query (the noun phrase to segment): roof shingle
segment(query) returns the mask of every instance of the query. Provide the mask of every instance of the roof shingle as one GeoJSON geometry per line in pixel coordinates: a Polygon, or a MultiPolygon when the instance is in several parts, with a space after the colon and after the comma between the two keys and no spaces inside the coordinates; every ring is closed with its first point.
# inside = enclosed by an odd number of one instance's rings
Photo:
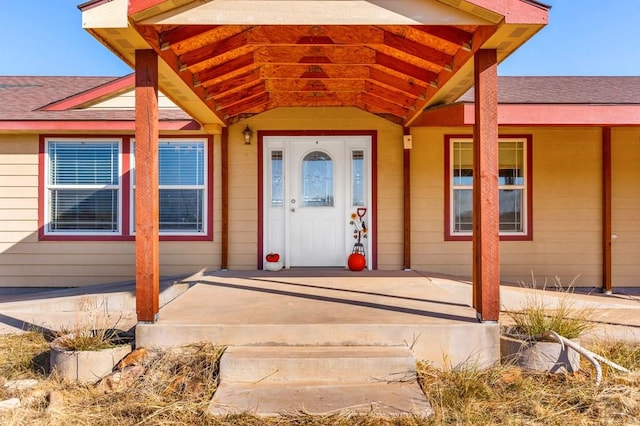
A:
{"type": "MultiPolygon", "coordinates": [[[[135,120],[135,112],[131,110],[106,110],[74,109],[62,111],[48,111],[40,109],[50,104],[63,100],[111,82],[120,77],[87,77],[65,76],[0,76],[0,121],[47,120],[73,121],[82,120],[135,120]]],[[[192,120],[187,114],[180,110],[160,110],[160,120],[192,120]]]]}
{"type": "MultiPolygon", "coordinates": [[[[538,77],[522,76],[499,76],[498,81],[498,103],[503,104],[640,104],[640,76],[606,76],[602,77],[594,76],[542,76],[538,77]]],[[[474,102],[474,90],[473,88],[458,99],[462,102],[474,102]]]]}

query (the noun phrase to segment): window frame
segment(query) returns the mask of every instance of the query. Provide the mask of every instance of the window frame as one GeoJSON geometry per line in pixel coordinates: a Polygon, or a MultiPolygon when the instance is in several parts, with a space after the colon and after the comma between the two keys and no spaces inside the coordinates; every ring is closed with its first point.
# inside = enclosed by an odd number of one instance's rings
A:
{"type": "MultiPolygon", "coordinates": [[[[532,144],[532,136],[527,134],[507,134],[498,136],[498,142],[511,142],[516,141],[524,143],[523,151],[524,157],[523,164],[525,168],[524,173],[525,180],[522,191],[523,206],[522,211],[524,232],[500,231],[500,241],[533,241],[533,211],[532,144]]],[[[454,232],[454,208],[453,204],[455,187],[453,183],[453,148],[454,142],[473,142],[473,135],[445,135],[444,146],[444,156],[445,218],[445,241],[472,241],[472,231],[466,232],[454,232]]]]}
{"type": "MultiPolygon", "coordinates": [[[[177,137],[163,136],[159,138],[159,145],[165,143],[186,143],[191,142],[203,144],[204,153],[203,170],[203,185],[162,185],[158,183],[159,190],[164,189],[201,189],[203,193],[202,198],[202,223],[203,231],[165,231],[159,230],[159,235],[161,239],[168,240],[178,240],[185,239],[191,241],[208,237],[212,225],[208,220],[212,207],[208,201],[210,199],[209,194],[211,187],[209,180],[211,163],[208,160],[211,154],[211,147],[206,138],[185,136],[177,137]]],[[[129,170],[130,170],[129,213],[129,223],[130,235],[135,236],[135,166],[135,138],[131,138],[130,144],[131,148],[129,170]]]]}
{"type": "MultiPolygon", "coordinates": [[[[111,134],[90,135],[74,134],[40,134],[39,139],[38,164],[38,241],[135,241],[135,236],[132,225],[134,204],[131,178],[133,135],[111,134]],[[50,223],[48,187],[49,172],[48,167],[48,141],[91,141],[102,142],[120,140],[119,165],[119,233],[91,232],[46,232],[50,223]]],[[[213,136],[200,134],[184,135],[168,135],[160,135],[159,142],[168,140],[178,142],[185,139],[203,141],[205,150],[204,171],[203,218],[204,233],[161,233],[159,237],[160,241],[213,241],[213,202],[214,180],[213,159],[214,151],[213,136]]]]}
{"type": "Polygon", "coordinates": [[[57,137],[46,137],[43,142],[42,155],[43,178],[41,183],[42,191],[41,197],[42,203],[41,209],[44,221],[43,225],[39,227],[42,235],[46,237],[59,236],[85,238],[111,238],[123,236],[123,191],[124,187],[123,176],[123,141],[121,137],[69,137],[59,136],[57,137]],[[112,184],[98,185],[81,184],[65,185],[55,185],[50,183],[51,172],[50,165],[50,143],[71,143],[94,144],[114,143],[118,144],[117,166],[118,180],[117,185],[112,184]],[[118,205],[116,214],[117,218],[116,231],[84,230],[66,230],[52,231],[50,227],[52,220],[52,190],[56,188],[63,189],[70,189],[75,188],[79,189],[116,189],[118,205]]]}

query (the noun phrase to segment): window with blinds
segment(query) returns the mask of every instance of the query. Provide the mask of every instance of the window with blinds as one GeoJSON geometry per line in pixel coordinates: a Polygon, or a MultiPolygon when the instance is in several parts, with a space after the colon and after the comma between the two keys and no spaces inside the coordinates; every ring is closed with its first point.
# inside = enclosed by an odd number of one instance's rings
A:
{"type": "Polygon", "coordinates": [[[116,234],[120,232],[120,157],[121,145],[120,141],[93,141],[47,140],[47,183],[46,187],[47,203],[47,233],[57,233],[116,234]]]}
{"type": "MultiPolygon", "coordinates": [[[[159,229],[162,234],[201,234],[206,232],[205,226],[206,210],[206,143],[202,140],[185,140],[173,141],[161,140],[158,153],[159,167],[159,229]]],[[[135,159],[132,155],[132,196],[131,205],[135,206],[135,159]]],[[[134,146],[132,153],[136,152],[134,146]]]]}

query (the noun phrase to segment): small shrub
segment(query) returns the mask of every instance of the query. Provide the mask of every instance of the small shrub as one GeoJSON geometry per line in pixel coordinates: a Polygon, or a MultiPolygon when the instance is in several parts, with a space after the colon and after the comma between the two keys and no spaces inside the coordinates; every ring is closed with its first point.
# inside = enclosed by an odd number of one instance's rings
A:
{"type": "Polygon", "coordinates": [[[61,332],[59,336],[54,341],[57,346],[68,351],[94,351],[112,348],[120,345],[126,342],[121,335],[121,331],[114,329],[100,329],[98,330],[81,330],[73,332],[61,332]]]}
{"type": "MultiPolygon", "coordinates": [[[[554,280],[554,290],[563,294],[555,304],[550,304],[543,299],[542,295],[533,295],[527,298],[524,307],[518,310],[506,311],[507,315],[514,324],[508,328],[508,333],[538,337],[549,331],[553,331],[568,339],[575,339],[593,328],[593,321],[594,309],[585,307],[575,307],[573,303],[568,296],[573,292],[574,288],[573,284],[575,280],[567,287],[563,286],[557,276],[554,280]]],[[[536,289],[536,284],[534,278],[530,287],[536,289]]],[[[546,283],[541,290],[546,290],[546,283]]]]}

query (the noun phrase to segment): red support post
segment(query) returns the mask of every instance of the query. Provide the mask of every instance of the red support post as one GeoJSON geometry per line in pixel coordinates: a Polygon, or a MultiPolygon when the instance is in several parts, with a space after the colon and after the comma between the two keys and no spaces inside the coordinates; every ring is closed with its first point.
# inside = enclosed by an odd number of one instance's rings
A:
{"type": "Polygon", "coordinates": [[[410,186],[411,166],[411,146],[410,142],[405,142],[406,137],[411,138],[410,128],[405,127],[403,130],[403,198],[404,204],[403,208],[404,216],[404,233],[403,266],[404,270],[411,270],[411,190],[410,186]]]}
{"type": "Polygon", "coordinates": [[[497,54],[495,49],[481,49],[475,53],[474,61],[475,99],[475,115],[473,153],[474,159],[473,170],[473,297],[478,319],[483,322],[493,322],[499,319],[500,266],[499,251],[499,202],[498,179],[498,126],[497,113],[498,109],[497,90],[497,54]]]}
{"type": "Polygon", "coordinates": [[[156,322],[159,310],[159,201],[158,178],[158,143],[159,133],[158,110],[158,59],[154,50],[136,50],[135,59],[135,177],[136,285],[136,308],[138,322],[156,322]]]}
{"type": "Polygon", "coordinates": [[[602,238],[603,248],[603,278],[602,291],[607,294],[612,294],[612,150],[611,127],[604,127],[602,130],[602,177],[603,181],[602,204],[602,210],[603,234],[602,238]]]}
{"type": "Polygon", "coordinates": [[[222,224],[221,247],[221,269],[225,271],[228,267],[228,261],[229,229],[229,169],[228,165],[229,159],[229,136],[228,127],[223,127],[221,135],[221,195],[222,207],[221,218],[222,224]]]}

